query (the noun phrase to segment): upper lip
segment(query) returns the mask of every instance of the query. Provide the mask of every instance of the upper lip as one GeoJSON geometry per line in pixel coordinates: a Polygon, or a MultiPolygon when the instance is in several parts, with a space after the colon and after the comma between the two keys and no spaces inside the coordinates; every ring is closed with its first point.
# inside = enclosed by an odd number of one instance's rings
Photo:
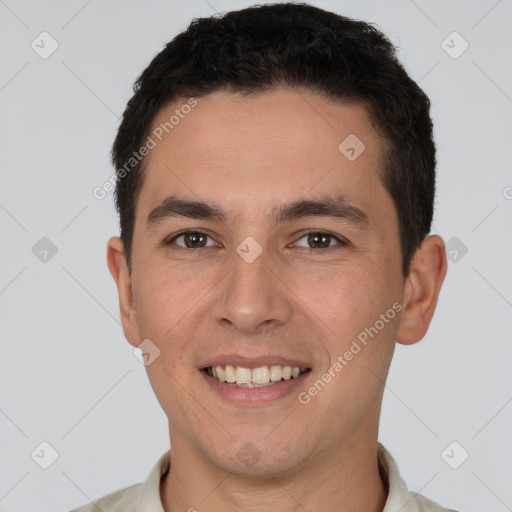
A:
{"type": "Polygon", "coordinates": [[[285,366],[289,366],[303,368],[310,368],[310,364],[298,360],[277,355],[268,355],[256,357],[249,357],[238,354],[223,354],[209,359],[200,365],[201,370],[209,367],[231,365],[252,369],[264,366],[270,366],[274,365],[285,366]]]}

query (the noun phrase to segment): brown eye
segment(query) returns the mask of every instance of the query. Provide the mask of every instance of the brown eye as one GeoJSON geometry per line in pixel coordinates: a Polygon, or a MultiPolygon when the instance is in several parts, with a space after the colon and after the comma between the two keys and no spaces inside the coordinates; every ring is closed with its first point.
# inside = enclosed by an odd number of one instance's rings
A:
{"type": "Polygon", "coordinates": [[[324,248],[329,247],[330,243],[332,237],[328,235],[316,233],[313,233],[308,235],[308,244],[313,248],[324,248]]]}
{"type": "Polygon", "coordinates": [[[343,238],[341,238],[326,232],[311,232],[303,235],[295,245],[312,250],[310,251],[325,249],[329,249],[338,246],[342,247],[344,246],[348,246],[349,242],[343,238]],[[304,240],[304,242],[300,241],[304,240]]]}
{"type": "Polygon", "coordinates": [[[202,232],[196,231],[188,231],[177,235],[167,242],[167,245],[175,244],[182,248],[193,249],[206,247],[215,245],[215,242],[206,234],[202,232]],[[208,239],[212,240],[208,243],[208,239]]]}

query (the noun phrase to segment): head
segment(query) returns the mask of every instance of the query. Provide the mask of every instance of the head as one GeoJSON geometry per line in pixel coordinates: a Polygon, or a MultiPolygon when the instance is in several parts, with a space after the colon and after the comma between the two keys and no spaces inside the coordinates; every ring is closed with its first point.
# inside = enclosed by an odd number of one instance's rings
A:
{"type": "Polygon", "coordinates": [[[147,368],[150,381],[169,420],[173,447],[186,446],[197,455],[226,470],[250,473],[287,471],[331,453],[333,446],[348,446],[376,435],[383,387],[396,341],[407,344],[421,340],[428,328],[447,267],[441,238],[429,237],[435,189],[435,154],[428,98],[398,62],[393,45],[373,26],[302,4],[277,4],[245,9],[217,17],[197,19],[158,54],[137,80],[113,147],[113,163],[118,172],[116,198],[122,237],[109,240],[108,263],[118,286],[123,327],[128,341],[135,346],[147,338],[161,353],[147,368]],[[263,367],[268,363],[291,362],[307,369],[290,393],[241,405],[242,396],[223,396],[204,369],[230,362],[240,366],[263,367]],[[245,448],[258,452],[258,463],[248,466],[240,455],[245,448]]]}

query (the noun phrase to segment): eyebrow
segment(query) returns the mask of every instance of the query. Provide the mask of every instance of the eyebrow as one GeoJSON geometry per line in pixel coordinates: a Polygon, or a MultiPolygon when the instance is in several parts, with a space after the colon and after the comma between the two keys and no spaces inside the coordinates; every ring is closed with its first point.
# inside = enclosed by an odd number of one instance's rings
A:
{"type": "MultiPolygon", "coordinates": [[[[330,217],[347,221],[361,227],[369,227],[368,216],[359,208],[350,204],[343,195],[332,198],[327,197],[313,200],[300,199],[287,204],[275,206],[267,216],[267,220],[273,225],[299,219],[305,217],[330,217]]],[[[189,200],[170,195],[150,212],[147,219],[147,229],[167,218],[182,217],[195,219],[219,221],[225,223],[228,219],[227,213],[220,207],[213,203],[209,203],[199,200],[189,200]]]]}

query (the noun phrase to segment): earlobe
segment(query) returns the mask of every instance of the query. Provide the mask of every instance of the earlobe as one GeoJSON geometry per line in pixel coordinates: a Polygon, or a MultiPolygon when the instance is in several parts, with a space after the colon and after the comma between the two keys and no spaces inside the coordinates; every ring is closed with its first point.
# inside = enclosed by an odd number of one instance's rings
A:
{"type": "Polygon", "coordinates": [[[136,317],[136,313],[133,304],[133,296],[132,277],[128,269],[122,240],[118,237],[111,237],[107,244],[107,261],[108,267],[117,287],[118,292],[121,321],[126,339],[134,346],[139,344],[136,317]]]}
{"type": "Polygon", "coordinates": [[[434,235],[426,238],[416,252],[410,266],[410,272],[406,282],[403,303],[404,307],[397,334],[397,341],[402,344],[413,344],[419,341],[425,336],[433,316],[439,295],[447,270],[447,262],[444,242],[440,236],[434,235]]]}

